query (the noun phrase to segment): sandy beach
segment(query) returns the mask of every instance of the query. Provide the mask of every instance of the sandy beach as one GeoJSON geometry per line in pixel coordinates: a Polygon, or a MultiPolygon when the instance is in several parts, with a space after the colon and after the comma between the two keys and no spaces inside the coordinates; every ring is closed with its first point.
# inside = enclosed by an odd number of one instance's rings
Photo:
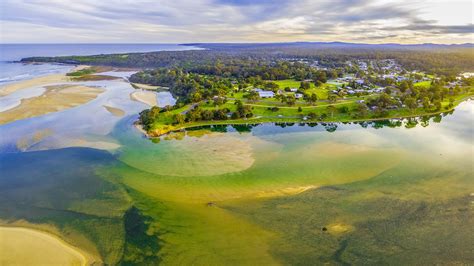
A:
{"type": "Polygon", "coordinates": [[[14,83],[6,85],[2,87],[0,87],[0,97],[8,95],[16,91],[29,88],[35,87],[39,87],[44,86],[50,84],[68,82],[70,81],[70,78],[63,74],[51,74],[53,75],[49,75],[35,78],[14,83]]]}
{"type": "Polygon", "coordinates": [[[130,98],[133,100],[141,102],[146,104],[150,106],[157,106],[157,96],[155,92],[151,91],[135,91],[130,94],[130,98]]]}
{"type": "Polygon", "coordinates": [[[94,261],[92,257],[88,254],[67,243],[58,237],[54,235],[41,231],[26,228],[16,227],[0,227],[0,265],[91,265],[94,261]]]}
{"type": "Polygon", "coordinates": [[[86,103],[95,98],[104,91],[103,89],[78,85],[65,85],[45,86],[46,90],[44,94],[39,96],[22,100],[20,105],[0,113],[0,125],[22,119],[34,117],[45,114],[59,111],[77,106],[86,103]]]}
{"type": "Polygon", "coordinates": [[[157,91],[155,90],[159,89],[164,87],[155,86],[146,84],[136,83],[131,83],[132,86],[139,89],[148,90],[157,91]]]}

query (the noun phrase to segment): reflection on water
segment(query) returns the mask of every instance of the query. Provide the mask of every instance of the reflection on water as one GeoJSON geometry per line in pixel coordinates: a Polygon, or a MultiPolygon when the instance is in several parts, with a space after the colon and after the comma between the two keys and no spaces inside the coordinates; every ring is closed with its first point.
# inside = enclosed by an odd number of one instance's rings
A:
{"type": "Polygon", "coordinates": [[[465,263],[469,261],[468,243],[472,240],[472,180],[474,103],[470,101],[460,104],[454,113],[411,119],[355,123],[287,123],[252,125],[213,126],[174,133],[152,141],[143,136],[133,125],[144,104],[130,100],[129,95],[134,90],[126,81],[80,82],[85,85],[103,87],[105,92],[87,104],[59,112],[15,122],[0,126],[0,168],[9,175],[0,175],[2,201],[0,219],[26,219],[30,222],[52,224],[79,247],[99,253],[107,264],[117,264],[121,260],[135,263],[160,261],[164,264],[190,264],[219,265],[228,263],[269,265],[278,264],[343,264],[353,261],[362,264],[369,258],[375,264],[414,264],[421,258],[429,263],[465,263]],[[115,150],[113,155],[93,149],[74,148],[23,153],[18,151],[44,150],[78,146],[115,150]],[[118,108],[124,111],[124,117],[114,115],[103,106],[118,108]],[[447,247],[450,252],[433,252],[447,247]],[[134,216],[128,220],[132,209],[134,216]]]}
{"type": "MultiPolygon", "coordinates": [[[[48,114],[41,116],[17,121],[0,126],[1,135],[0,142],[0,152],[10,152],[18,150],[17,143],[26,137],[33,135],[39,131],[46,130],[50,130],[55,133],[43,139],[35,145],[35,149],[47,149],[60,148],[74,146],[91,146],[95,148],[101,148],[103,143],[117,142],[107,136],[115,125],[121,118],[109,112],[104,106],[114,107],[123,111],[125,115],[135,114],[148,107],[141,103],[130,100],[129,94],[134,90],[129,83],[121,80],[115,81],[94,81],[71,83],[69,84],[79,84],[87,86],[98,87],[106,90],[95,99],[83,105],[57,112],[48,114]]],[[[105,145],[104,149],[108,149],[111,145],[105,145]]]]}
{"type": "Polygon", "coordinates": [[[160,107],[172,106],[175,105],[176,101],[176,100],[169,91],[159,91],[161,92],[157,92],[157,106],[160,107]]]}
{"type": "Polygon", "coordinates": [[[343,264],[352,261],[364,262],[368,257],[376,263],[413,264],[422,256],[424,261],[451,263],[457,261],[469,262],[465,243],[473,239],[468,235],[473,225],[471,196],[473,184],[473,101],[468,101],[460,105],[454,113],[427,118],[341,124],[278,124],[213,126],[174,133],[163,137],[156,145],[145,138],[125,120],[121,121],[112,134],[122,145],[117,157],[124,165],[111,170],[110,176],[118,176],[121,183],[132,191],[133,198],[143,206],[142,211],[149,216],[160,240],[166,243],[162,249],[164,262],[191,261],[207,264],[224,264],[230,260],[240,263],[273,264],[275,259],[284,264],[332,263],[343,264]],[[424,256],[446,246],[457,251],[455,256],[441,252],[436,256],[424,256]],[[252,165],[236,165],[239,159],[252,165]]]}

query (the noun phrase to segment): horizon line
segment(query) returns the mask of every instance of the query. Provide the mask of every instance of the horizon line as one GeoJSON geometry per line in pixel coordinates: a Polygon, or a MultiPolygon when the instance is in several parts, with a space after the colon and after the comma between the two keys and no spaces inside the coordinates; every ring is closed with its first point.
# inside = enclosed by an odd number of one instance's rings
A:
{"type": "Polygon", "coordinates": [[[424,45],[438,45],[442,46],[461,45],[474,45],[474,42],[452,43],[397,43],[393,42],[383,43],[374,43],[354,42],[332,41],[289,41],[287,42],[182,42],[178,43],[156,42],[50,42],[52,43],[46,42],[11,42],[13,43],[5,42],[0,42],[0,45],[67,45],[82,45],[80,44],[89,45],[93,44],[102,45],[124,45],[128,44],[139,45],[172,45],[215,44],[294,44],[298,43],[317,44],[343,44],[366,45],[399,45],[403,46],[424,45]]]}

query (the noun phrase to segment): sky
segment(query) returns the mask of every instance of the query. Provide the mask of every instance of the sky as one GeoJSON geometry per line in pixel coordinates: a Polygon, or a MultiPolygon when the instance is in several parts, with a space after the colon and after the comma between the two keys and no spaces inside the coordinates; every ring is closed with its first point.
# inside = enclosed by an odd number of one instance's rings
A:
{"type": "Polygon", "coordinates": [[[396,1],[382,0],[202,0],[26,0],[0,0],[0,43],[180,43],[203,42],[282,42],[305,41],[373,43],[474,43],[473,0],[402,0],[396,1]]]}

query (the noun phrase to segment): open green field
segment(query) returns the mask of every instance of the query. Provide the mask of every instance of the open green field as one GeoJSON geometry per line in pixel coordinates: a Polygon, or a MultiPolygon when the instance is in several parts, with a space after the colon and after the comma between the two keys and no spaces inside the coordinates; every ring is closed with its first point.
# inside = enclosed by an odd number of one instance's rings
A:
{"type": "MultiPolygon", "coordinates": [[[[327,83],[322,85],[318,87],[316,87],[314,83],[310,81],[310,89],[306,90],[307,93],[315,93],[317,94],[319,99],[327,99],[328,95],[328,91],[335,89],[337,87],[336,85],[327,83]]],[[[271,81],[279,85],[280,89],[285,89],[286,87],[295,88],[299,88],[300,86],[301,81],[294,80],[290,79],[286,80],[279,80],[271,81]]]]}
{"type": "Polygon", "coordinates": [[[413,87],[425,88],[429,88],[431,85],[431,81],[422,81],[412,84],[415,86],[413,87]]]}

